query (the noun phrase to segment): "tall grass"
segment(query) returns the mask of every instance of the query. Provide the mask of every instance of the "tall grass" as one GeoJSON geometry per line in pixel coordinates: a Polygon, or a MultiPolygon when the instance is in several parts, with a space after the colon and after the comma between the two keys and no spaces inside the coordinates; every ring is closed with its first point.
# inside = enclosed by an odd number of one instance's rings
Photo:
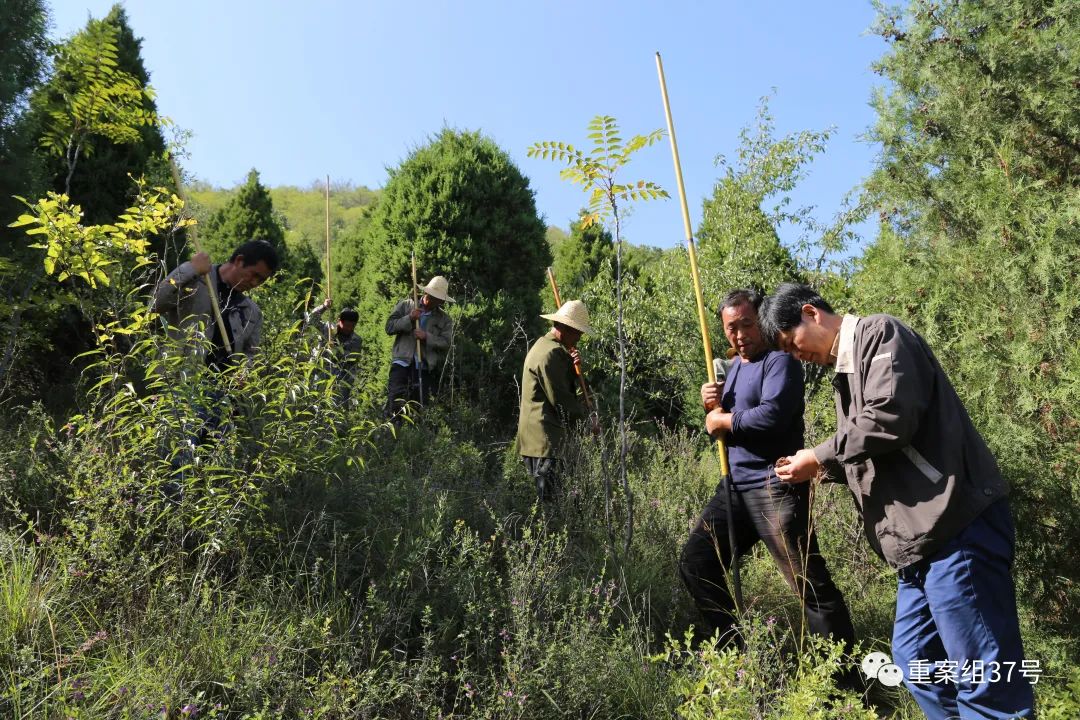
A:
{"type": "MultiPolygon", "coordinates": [[[[576,444],[567,455],[562,496],[550,507],[535,507],[533,487],[505,438],[493,438],[475,408],[457,404],[436,407],[395,433],[378,418],[382,386],[357,387],[358,406],[339,407],[330,388],[309,368],[311,352],[283,341],[246,376],[247,388],[235,387],[230,431],[216,442],[184,449],[201,380],[176,371],[168,388],[151,379],[140,389],[126,380],[164,355],[162,347],[137,345],[128,355],[100,358],[98,391],[89,394],[84,411],[59,428],[35,411],[5,427],[0,478],[0,717],[10,718],[697,718],[869,718],[863,699],[836,689],[831,676],[847,659],[836,647],[803,636],[800,606],[766,552],[758,547],[745,561],[745,652],[691,646],[683,639],[697,616],[678,578],[676,561],[691,521],[713,491],[718,473],[709,440],[693,432],[662,430],[628,436],[629,481],[639,507],[631,552],[612,563],[604,521],[604,478],[619,443],[610,435],[576,444]],[[161,486],[180,477],[183,493],[170,499],[161,486]]],[[[819,488],[815,519],[824,554],[850,604],[863,648],[887,649],[895,580],[868,551],[844,489],[819,488]]],[[[888,718],[919,717],[904,690],[873,694],[869,700],[888,718]]],[[[1073,707],[1066,683],[1047,681],[1039,689],[1050,707],[1073,707]]]]}

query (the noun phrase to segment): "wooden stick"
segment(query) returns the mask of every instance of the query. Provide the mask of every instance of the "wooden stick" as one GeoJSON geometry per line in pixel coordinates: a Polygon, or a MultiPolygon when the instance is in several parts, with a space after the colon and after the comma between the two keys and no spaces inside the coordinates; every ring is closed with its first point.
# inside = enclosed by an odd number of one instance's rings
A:
{"type": "MultiPolygon", "coordinates": [[[[213,311],[222,341],[228,355],[232,356],[233,350],[228,335],[219,304],[217,291],[211,282],[209,273],[202,276],[209,294],[213,311]]],[[[182,187],[178,170],[174,160],[170,157],[170,164],[173,181],[177,188],[177,192],[186,207],[188,202],[182,187]]],[[[188,235],[198,254],[203,252],[198,241],[194,225],[188,227],[188,235]]]]}
{"type": "MultiPolygon", "coordinates": [[[[423,405],[424,396],[423,392],[422,359],[422,346],[421,341],[417,336],[416,341],[416,366],[421,405],[423,405]]],[[[419,310],[418,280],[416,267],[415,252],[413,252],[411,258],[414,308],[419,310]]],[[[414,320],[414,330],[419,328],[420,322],[419,317],[414,320]]]]}
{"type": "MultiPolygon", "coordinates": [[[[575,372],[577,376],[587,410],[590,414],[594,411],[586,383],[579,365],[574,363],[575,372]]],[[[556,280],[552,269],[549,265],[547,269],[547,275],[550,283],[557,309],[562,306],[560,295],[556,280]]]]}

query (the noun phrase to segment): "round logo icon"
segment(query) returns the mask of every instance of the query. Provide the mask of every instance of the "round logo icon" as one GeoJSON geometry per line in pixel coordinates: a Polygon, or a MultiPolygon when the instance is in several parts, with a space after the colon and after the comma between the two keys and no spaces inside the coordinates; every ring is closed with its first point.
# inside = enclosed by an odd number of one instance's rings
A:
{"type": "Polygon", "coordinates": [[[901,668],[897,665],[890,662],[880,667],[878,671],[877,678],[879,682],[888,687],[897,687],[902,684],[904,677],[901,668]]]}
{"type": "Polygon", "coordinates": [[[887,665],[892,665],[892,659],[887,653],[876,651],[868,654],[862,661],[862,670],[865,676],[870,679],[877,679],[880,669],[887,665]]]}

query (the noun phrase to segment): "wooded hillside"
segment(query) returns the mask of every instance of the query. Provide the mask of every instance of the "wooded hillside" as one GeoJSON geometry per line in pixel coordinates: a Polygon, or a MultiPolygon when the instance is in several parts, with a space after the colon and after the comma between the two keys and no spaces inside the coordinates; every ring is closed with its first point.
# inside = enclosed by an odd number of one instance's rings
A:
{"type": "MultiPolygon", "coordinates": [[[[808,635],[799,602],[759,543],[743,567],[742,645],[697,644],[690,627],[701,621],[679,577],[679,549],[720,478],[715,445],[704,431],[700,395],[705,372],[687,250],[626,244],[618,224],[628,206],[676,194],[634,174],[635,153],[668,153],[662,129],[616,127],[614,117],[580,118],[581,136],[556,139],[602,157],[592,166],[571,153],[521,166],[484,131],[439,126],[390,172],[385,188],[331,185],[333,310],[357,308],[360,345],[343,394],[342,350],[303,317],[326,297],[324,185],[266,187],[257,168],[230,189],[189,181],[166,141],[137,35],[121,5],[69,38],[49,38],[46,0],[12,0],[0,6],[0,696],[0,718],[25,718],[917,718],[923,716],[907,689],[874,683],[865,694],[837,684],[838,672],[891,645],[896,576],[870,548],[846,487],[816,485],[812,518],[834,579],[848,602],[860,645],[855,653],[808,635]],[[603,432],[573,435],[561,466],[565,492],[549,506],[540,505],[515,445],[523,359],[556,308],[544,271],[552,266],[565,299],[585,301],[593,329],[578,345],[603,432]],[[254,238],[271,243],[282,262],[270,280],[245,294],[262,312],[259,348],[220,371],[191,351],[218,342],[212,319],[185,334],[152,309],[154,288],[201,245],[217,264],[254,238]],[[421,283],[446,275],[455,330],[428,406],[396,425],[385,414],[391,355],[388,314],[411,293],[414,255],[421,283]],[[542,219],[529,176],[566,168],[587,190],[608,171],[626,194],[584,194],[578,217],[542,219]]],[[[902,9],[878,6],[877,32],[890,47],[874,68],[888,83],[875,98],[877,168],[842,214],[825,219],[789,200],[815,158],[828,152],[829,129],[780,134],[768,102],[742,109],[748,121],[735,156],[719,164],[711,196],[691,211],[715,355],[728,350],[715,307],[729,289],[803,282],[820,290],[840,312],[892,314],[919,332],[932,348],[1008,480],[1017,541],[1014,571],[1025,654],[1037,667],[1040,718],[1080,718],[1080,472],[1080,284],[1080,4],[1074,0],[912,1],[902,9]],[[858,238],[854,227],[875,217],[874,237],[858,238]],[[781,241],[784,225],[797,227],[798,242],[781,241]]],[[[806,447],[836,429],[830,372],[806,365],[806,447]]]]}

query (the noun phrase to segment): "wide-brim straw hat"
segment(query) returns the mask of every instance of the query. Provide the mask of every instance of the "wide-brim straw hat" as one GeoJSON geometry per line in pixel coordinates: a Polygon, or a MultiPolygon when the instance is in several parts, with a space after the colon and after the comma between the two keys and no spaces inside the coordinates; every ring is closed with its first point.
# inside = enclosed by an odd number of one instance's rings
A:
{"type": "Polygon", "coordinates": [[[589,323],[589,313],[584,303],[579,300],[570,300],[563,304],[555,314],[541,314],[542,318],[565,325],[585,333],[592,334],[594,330],[589,323]]]}
{"type": "Polygon", "coordinates": [[[438,299],[451,303],[457,302],[448,295],[448,280],[443,276],[434,276],[429,281],[427,285],[423,287],[417,285],[418,289],[426,294],[438,299]]]}

